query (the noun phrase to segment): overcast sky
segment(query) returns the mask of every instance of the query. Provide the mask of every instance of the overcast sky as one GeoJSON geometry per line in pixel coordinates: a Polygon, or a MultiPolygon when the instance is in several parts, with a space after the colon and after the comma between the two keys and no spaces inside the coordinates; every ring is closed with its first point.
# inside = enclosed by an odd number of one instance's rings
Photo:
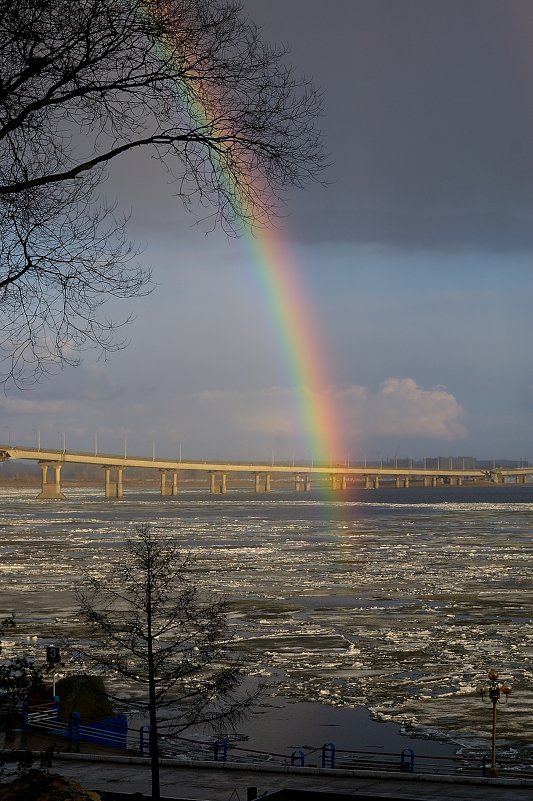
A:
{"type": "MultiPolygon", "coordinates": [[[[353,459],[395,456],[467,455],[533,459],[532,309],[533,305],[533,2],[527,0],[258,0],[244,0],[247,13],[263,27],[265,39],[289,45],[291,63],[323,89],[325,110],[322,122],[330,161],[328,184],[290,194],[283,226],[313,312],[317,335],[327,352],[331,384],[322,390],[336,406],[347,454],[353,459]]],[[[91,450],[97,435],[99,451],[120,452],[127,437],[129,453],[173,455],[181,445],[183,457],[259,458],[307,457],[306,432],[293,413],[294,401],[306,388],[292,385],[247,241],[231,241],[218,231],[206,237],[173,197],[163,172],[153,161],[134,158],[117,164],[106,189],[132,212],[130,234],[144,248],[142,259],[153,267],[157,290],[149,297],[115,310],[118,315],[134,311],[138,319],[129,329],[130,347],[103,363],[87,355],[81,368],[69,369],[30,392],[12,392],[0,400],[2,440],[33,443],[39,430],[43,445],[58,446],[64,431],[68,447],[91,450]]]]}

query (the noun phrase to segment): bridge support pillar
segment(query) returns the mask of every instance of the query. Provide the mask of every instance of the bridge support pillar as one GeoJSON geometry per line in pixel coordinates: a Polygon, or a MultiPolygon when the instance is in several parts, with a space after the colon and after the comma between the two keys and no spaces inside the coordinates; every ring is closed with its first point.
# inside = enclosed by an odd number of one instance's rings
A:
{"type": "Polygon", "coordinates": [[[60,478],[62,463],[48,463],[40,462],[41,470],[41,492],[38,494],[37,499],[50,500],[63,500],[65,497],[61,489],[61,480],[60,478]],[[48,467],[54,467],[54,482],[47,483],[48,467]]]}
{"type": "Polygon", "coordinates": [[[515,478],[515,483],[518,484],[525,484],[526,482],[526,476],[524,475],[516,475],[515,478]]]}
{"type": "Polygon", "coordinates": [[[364,479],[365,483],[365,489],[369,489],[373,488],[373,480],[371,476],[367,475],[366,475],[364,479]]]}
{"type": "Polygon", "coordinates": [[[174,497],[178,495],[178,472],[173,470],[172,475],[172,486],[171,493],[173,497],[174,497]]]}
{"type": "Polygon", "coordinates": [[[165,497],[167,493],[166,486],[166,473],[165,469],[161,469],[160,472],[160,485],[161,497],[165,497]]]}
{"type": "Polygon", "coordinates": [[[401,486],[401,480],[400,476],[396,476],[395,479],[395,488],[400,488],[401,486]]]}
{"type": "Polygon", "coordinates": [[[431,485],[432,487],[436,487],[438,483],[438,479],[436,476],[432,476],[434,477],[431,477],[431,485]]]}
{"type": "Polygon", "coordinates": [[[260,485],[260,474],[258,473],[254,473],[254,489],[255,493],[260,493],[261,490],[260,485]]]}
{"type": "Polygon", "coordinates": [[[339,486],[338,477],[334,474],[330,476],[330,485],[332,490],[335,491],[339,489],[339,486]]]}
{"type": "Polygon", "coordinates": [[[267,493],[271,491],[271,477],[269,473],[265,474],[265,478],[264,489],[265,493],[267,493]]]}
{"type": "Polygon", "coordinates": [[[294,488],[295,492],[299,492],[302,491],[302,481],[301,477],[297,474],[295,474],[294,477],[294,488]]]}
{"type": "Polygon", "coordinates": [[[216,475],[212,470],[210,473],[209,471],[210,489],[210,493],[212,494],[216,494],[216,475]]]}
{"type": "Polygon", "coordinates": [[[346,475],[342,475],[340,481],[340,489],[343,490],[343,491],[347,489],[347,479],[346,475]]]}
{"type": "Polygon", "coordinates": [[[405,476],[403,482],[403,487],[405,488],[409,488],[410,482],[409,476],[405,476]]]}
{"type": "Polygon", "coordinates": [[[227,492],[227,475],[224,473],[221,474],[220,493],[222,494],[226,494],[227,492]]]}
{"type": "Polygon", "coordinates": [[[310,492],[311,490],[311,482],[309,476],[306,476],[305,479],[305,483],[304,488],[306,492],[310,492]]]}
{"type": "Polygon", "coordinates": [[[429,487],[431,483],[431,480],[429,476],[424,476],[423,479],[423,486],[425,487],[429,487]]]}
{"type": "Polygon", "coordinates": [[[107,465],[103,465],[104,473],[104,489],[106,498],[123,498],[123,474],[124,466],[116,466],[116,481],[111,481],[111,466],[107,465]]]}
{"type": "Polygon", "coordinates": [[[374,478],[373,483],[373,487],[374,489],[378,489],[380,486],[380,477],[376,475],[374,478]]]}

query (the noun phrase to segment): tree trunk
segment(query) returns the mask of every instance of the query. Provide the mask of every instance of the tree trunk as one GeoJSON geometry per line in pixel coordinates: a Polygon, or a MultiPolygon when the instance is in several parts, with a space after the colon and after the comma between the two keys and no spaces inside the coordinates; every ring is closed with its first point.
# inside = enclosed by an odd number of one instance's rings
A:
{"type": "Polygon", "coordinates": [[[151,777],[152,779],[152,801],[159,801],[160,797],[159,752],[157,717],[156,690],[155,683],[153,649],[152,623],[151,580],[150,571],[147,580],[147,636],[148,675],[149,705],[150,743],[151,777]]]}

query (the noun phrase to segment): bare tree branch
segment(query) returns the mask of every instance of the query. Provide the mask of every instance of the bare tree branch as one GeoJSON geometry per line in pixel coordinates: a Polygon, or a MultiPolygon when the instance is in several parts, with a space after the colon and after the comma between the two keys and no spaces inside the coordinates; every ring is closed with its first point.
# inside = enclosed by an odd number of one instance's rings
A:
{"type": "Polygon", "coordinates": [[[99,198],[107,167],[131,150],[147,149],[166,165],[179,198],[188,210],[210,208],[211,225],[221,225],[228,233],[238,233],[241,226],[259,224],[276,211],[286,188],[319,178],[323,165],[321,137],[314,124],[320,113],[320,98],[307,80],[297,78],[285,63],[285,52],[263,43],[255,26],[243,16],[240,3],[229,0],[17,0],[0,0],[0,308],[1,320],[0,357],[6,366],[1,380],[27,385],[66,363],[76,363],[83,348],[95,344],[105,352],[122,346],[115,336],[115,324],[98,314],[108,296],[131,297],[150,290],[150,275],[135,264],[135,253],[125,234],[125,221],[114,217],[114,205],[99,198]]]}

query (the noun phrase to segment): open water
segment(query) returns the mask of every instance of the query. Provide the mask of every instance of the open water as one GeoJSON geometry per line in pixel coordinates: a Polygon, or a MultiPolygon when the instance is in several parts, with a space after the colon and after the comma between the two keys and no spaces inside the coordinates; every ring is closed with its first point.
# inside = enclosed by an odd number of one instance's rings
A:
{"type": "Polygon", "coordinates": [[[491,714],[474,690],[492,666],[514,685],[510,701],[497,712],[500,756],[531,765],[533,694],[533,485],[344,491],[326,496],[285,493],[258,495],[236,489],[219,498],[192,491],[164,500],[155,492],[142,494],[127,487],[124,500],[105,501],[101,489],[69,489],[64,503],[37,502],[34,490],[0,489],[0,612],[16,611],[19,640],[28,651],[42,650],[47,642],[76,632],[78,616],[71,589],[88,571],[104,576],[136,523],[147,522],[174,534],[185,551],[195,556],[195,580],[205,591],[225,594],[231,600],[231,625],[236,627],[239,647],[253,658],[254,672],[272,680],[280,697],[347,708],[365,705],[377,719],[397,722],[410,734],[452,743],[469,754],[486,753],[491,714]]]}

